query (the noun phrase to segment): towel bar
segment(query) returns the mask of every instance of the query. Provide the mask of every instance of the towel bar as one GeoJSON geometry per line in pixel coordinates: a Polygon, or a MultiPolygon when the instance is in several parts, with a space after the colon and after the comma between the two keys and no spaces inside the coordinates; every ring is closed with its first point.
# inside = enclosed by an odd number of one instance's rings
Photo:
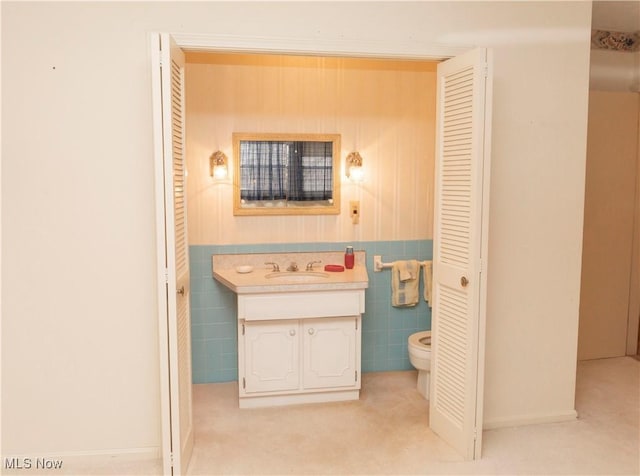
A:
{"type": "MultiPolygon", "coordinates": [[[[385,269],[391,268],[393,266],[393,262],[389,263],[386,263],[382,262],[382,257],[379,255],[375,255],[374,258],[374,272],[379,272],[385,269]]],[[[430,261],[421,261],[419,262],[420,266],[424,266],[428,263],[430,263],[430,261]]]]}

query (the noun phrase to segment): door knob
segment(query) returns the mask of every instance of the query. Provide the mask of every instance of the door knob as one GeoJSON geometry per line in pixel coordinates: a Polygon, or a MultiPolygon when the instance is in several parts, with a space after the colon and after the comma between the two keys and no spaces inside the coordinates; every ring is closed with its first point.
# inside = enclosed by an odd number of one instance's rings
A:
{"type": "Polygon", "coordinates": [[[295,336],[296,332],[294,329],[292,329],[289,331],[289,335],[291,336],[295,336]]]}
{"type": "Polygon", "coordinates": [[[313,335],[315,331],[314,330],[313,328],[310,328],[308,331],[309,334],[312,335],[313,335]]]}
{"type": "Polygon", "coordinates": [[[184,286],[185,285],[181,286],[181,288],[177,290],[177,293],[183,296],[185,295],[185,290],[184,286]]]}
{"type": "Polygon", "coordinates": [[[468,285],[469,281],[467,277],[466,276],[462,276],[460,280],[460,283],[462,287],[466,287],[468,285]]]}

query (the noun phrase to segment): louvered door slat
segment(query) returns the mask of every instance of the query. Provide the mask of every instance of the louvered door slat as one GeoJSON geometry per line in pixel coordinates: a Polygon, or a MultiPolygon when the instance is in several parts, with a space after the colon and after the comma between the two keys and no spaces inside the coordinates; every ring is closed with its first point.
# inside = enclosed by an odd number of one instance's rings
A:
{"type": "Polygon", "coordinates": [[[478,179],[482,166],[483,124],[479,123],[484,106],[484,78],[481,74],[485,51],[479,50],[438,65],[438,115],[434,244],[434,273],[432,341],[432,364],[430,414],[430,424],[433,429],[467,458],[472,459],[476,450],[475,430],[477,417],[478,355],[473,352],[477,345],[479,274],[479,228],[483,186],[478,179]]]}
{"type": "Polygon", "coordinates": [[[177,475],[186,473],[193,446],[192,393],[192,386],[189,266],[185,180],[184,117],[184,55],[168,34],[159,34],[158,39],[159,58],[158,63],[162,118],[162,171],[164,178],[164,194],[165,254],[166,268],[165,272],[167,312],[166,320],[167,332],[165,343],[168,347],[168,379],[167,383],[169,423],[163,419],[163,459],[165,463],[165,472],[177,475]]]}
{"type": "MultiPolygon", "coordinates": [[[[173,59],[171,63],[172,141],[172,149],[175,244],[175,263],[179,286],[188,291],[188,277],[189,273],[188,258],[188,242],[186,221],[185,184],[185,161],[183,145],[184,130],[183,113],[184,109],[183,96],[183,66],[173,59]]],[[[179,387],[180,436],[181,442],[187,442],[192,431],[192,381],[189,292],[182,292],[177,298],[178,377],[179,387]]]]}

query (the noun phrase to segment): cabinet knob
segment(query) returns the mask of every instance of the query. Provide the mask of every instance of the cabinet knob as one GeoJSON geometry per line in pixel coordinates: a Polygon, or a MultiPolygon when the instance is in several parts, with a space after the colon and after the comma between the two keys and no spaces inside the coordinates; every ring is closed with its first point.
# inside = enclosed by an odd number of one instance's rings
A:
{"type": "Polygon", "coordinates": [[[309,328],[311,329],[308,329],[308,333],[311,335],[313,335],[315,331],[313,328],[309,328]]]}
{"type": "Polygon", "coordinates": [[[289,335],[291,336],[295,336],[296,332],[294,329],[292,329],[289,331],[289,335]]]}

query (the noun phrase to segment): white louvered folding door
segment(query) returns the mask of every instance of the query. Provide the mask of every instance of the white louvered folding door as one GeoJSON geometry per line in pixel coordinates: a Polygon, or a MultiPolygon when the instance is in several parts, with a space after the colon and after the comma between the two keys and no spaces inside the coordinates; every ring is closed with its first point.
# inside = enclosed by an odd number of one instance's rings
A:
{"type": "Polygon", "coordinates": [[[486,262],[488,213],[489,137],[488,105],[486,101],[490,93],[486,49],[476,49],[438,65],[436,157],[436,183],[434,241],[434,260],[431,385],[430,396],[430,426],[437,434],[454,447],[467,459],[479,458],[481,445],[484,362],[484,323],[486,303],[486,272],[481,263],[486,262]]]}
{"type": "Polygon", "coordinates": [[[154,51],[158,71],[154,71],[154,106],[160,107],[162,118],[161,125],[156,124],[156,148],[161,150],[162,158],[156,160],[162,179],[163,189],[157,191],[158,200],[163,202],[163,216],[158,212],[158,222],[164,225],[164,237],[159,237],[159,261],[160,268],[164,257],[164,269],[160,269],[160,281],[164,280],[164,304],[160,298],[161,313],[166,310],[166,322],[161,322],[160,346],[166,346],[168,351],[166,372],[162,371],[163,399],[163,442],[164,473],[173,475],[186,474],[193,446],[192,391],[189,261],[186,216],[186,206],[184,138],[184,55],[168,34],[153,36],[154,47],[160,51],[154,51]]]}

